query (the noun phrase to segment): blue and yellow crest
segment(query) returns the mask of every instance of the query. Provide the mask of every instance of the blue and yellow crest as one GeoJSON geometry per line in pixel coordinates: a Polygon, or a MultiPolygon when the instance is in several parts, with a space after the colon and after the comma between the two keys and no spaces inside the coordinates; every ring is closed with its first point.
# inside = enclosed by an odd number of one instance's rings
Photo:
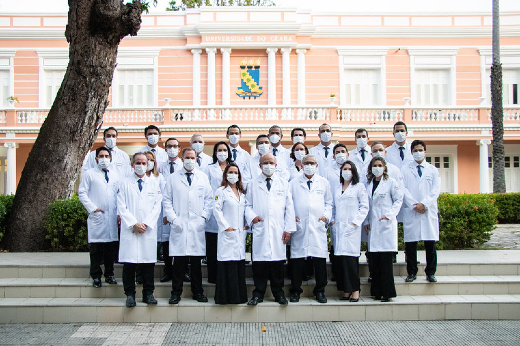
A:
{"type": "Polygon", "coordinates": [[[256,98],[262,95],[263,91],[261,86],[259,86],[260,59],[254,61],[252,58],[248,61],[245,59],[240,62],[241,76],[241,87],[238,89],[236,94],[244,99],[247,97],[251,98],[252,97],[256,98]]]}

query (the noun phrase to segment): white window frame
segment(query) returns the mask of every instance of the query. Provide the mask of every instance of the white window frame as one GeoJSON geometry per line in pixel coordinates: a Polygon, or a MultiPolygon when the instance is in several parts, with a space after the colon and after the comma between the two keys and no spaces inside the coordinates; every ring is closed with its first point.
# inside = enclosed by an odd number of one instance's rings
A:
{"type": "Polygon", "coordinates": [[[66,71],[68,65],[69,57],[69,52],[68,48],[64,48],[60,49],[56,49],[36,50],[39,58],[39,93],[38,102],[39,108],[49,108],[53,105],[46,105],[47,96],[46,73],[49,71],[55,71],[62,70],[66,71]]]}
{"type": "Polygon", "coordinates": [[[14,93],[14,62],[15,50],[10,50],[0,49],[0,60],[7,62],[4,66],[4,64],[0,65],[0,70],[8,71],[9,75],[9,86],[8,95],[2,95],[3,100],[0,103],[0,109],[7,107],[8,103],[6,99],[11,96],[18,97],[14,93]]]}
{"type": "MultiPolygon", "coordinates": [[[[489,81],[491,75],[487,71],[491,69],[492,63],[492,47],[483,47],[479,49],[480,56],[481,84],[481,93],[482,105],[491,106],[491,99],[487,97],[487,85],[486,81],[489,81]]],[[[500,61],[502,65],[502,70],[516,70],[520,74],[520,59],[518,58],[520,55],[520,46],[500,46],[500,61]]],[[[517,106],[519,105],[505,104],[503,106],[517,106]]]]}
{"type": "Polygon", "coordinates": [[[450,164],[452,168],[453,172],[453,189],[452,194],[458,194],[459,189],[458,178],[458,145],[433,145],[427,144],[426,156],[448,156],[450,159],[450,164]]]}
{"type": "MultiPolygon", "coordinates": [[[[520,146],[519,146],[515,144],[504,144],[504,156],[508,156],[512,157],[516,156],[520,156],[520,146]]],[[[493,168],[489,168],[489,166],[487,166],[489,171],[489,186],[490,190],[488,191],[493,191],[493,168]]],[[[492,157],[493,155],[493,146],[492,143],[489,147],[489,152],[488,157],[492,157]]],[[[506,181],[506,193],[513,192],[510,185],[509,187],[506,181]]],[[[519,188],[520,182],[516,184],[518,189],[518,186],[519,188]]],[[[514,161],[511,161],[512,166],[514,161]]],[[[513,165],[510,169],[514,168],[513,165]]],[[[509,169],[507,168],[503,167],[505,168],[503,169],[509,169]]],[[[493,161],[493,165],[495,164],[493,161]]]]}

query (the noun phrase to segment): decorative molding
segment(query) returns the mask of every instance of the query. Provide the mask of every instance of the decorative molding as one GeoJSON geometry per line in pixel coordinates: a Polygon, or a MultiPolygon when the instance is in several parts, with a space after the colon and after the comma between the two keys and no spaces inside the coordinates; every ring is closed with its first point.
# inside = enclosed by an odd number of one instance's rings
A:
{"type": "Polygon", "coordinates": [[[238,31],[241,35],[254,34],[269,34],[292,35],[297,35],[302,25],[301,24],[285,23],[279,24],[271,23],[253,24],[249,23],[233,24],[226,24],[200,24],[196,25],[199,35],[209,35],[232,34],[236,34],[238,31]]]}
{"type": "MultiPolygon", "coordinates": [[[[516,45],[506,46],[508,45],[501,45],[500,48],[500,55],[503,56],[519,56],[520,54],[520,46],[516,45]]],[[[487,47],[481,47],[477,48],[481,56],[492,56],[492,48],[491,46],[487,47]]]]}
{"type": "Polygon", "coordinates": [[[389,47],[377,47],[369,46],[365,47],[361,46],[353,46],[346,48],[337,48],[338,55],[343,56],[386,56],[389,49],[389,47]]]}
{"type": "Polygon", "coordinates": [[[404,47],[404,49],[407,49],[410,56],[454,56],[458,53],[459,47],[447,47],[431,46],[426,47],[404,47]]]}

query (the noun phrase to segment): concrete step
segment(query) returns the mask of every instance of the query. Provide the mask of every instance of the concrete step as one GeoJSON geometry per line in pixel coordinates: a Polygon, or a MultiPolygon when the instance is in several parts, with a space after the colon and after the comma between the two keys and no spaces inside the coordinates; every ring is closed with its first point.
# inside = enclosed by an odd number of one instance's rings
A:
{"type": "Polygon", "coordinates": [[[358,303],[345,302],[330,296],[327,304],[320,304],[309,298],[302,298],[299,303],[290,303],[285,307],[267,299],[254,308],[244,304],[236,305],[216,306],[212,298],[208,303],[199,303],[190,299],[182,299],[178,305],[169,305],[167,299],[159,299],[157,306],[149,306],[139,301],[134,308],[125,308],[125,298],[0,298],[0,323],[77,323],[100,322],[120,323],[125,322],[292,322],[315,321],[362,321],[385,320],[433,320],[478,319],[494,320],[499,319],[520,320],[520,295],[445,295],[441,296],[408,296],[398,297],[386,304],[363,296],[358,303]]]}

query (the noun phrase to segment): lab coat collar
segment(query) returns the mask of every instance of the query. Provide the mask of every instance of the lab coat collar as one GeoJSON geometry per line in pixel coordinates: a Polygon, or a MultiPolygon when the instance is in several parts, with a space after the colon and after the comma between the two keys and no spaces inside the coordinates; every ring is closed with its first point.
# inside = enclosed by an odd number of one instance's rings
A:
{"type": "MultiPolygon", "coordinates": [[[[233,198],[238,202],[240,202],[239,198],[237,198],[237,197],[230,186],[228,184],[224,190],[228,192],[232,197],[233,198]]],[[[239,191],[239,195],[240,197],[240,193],[239,191]]]]}

